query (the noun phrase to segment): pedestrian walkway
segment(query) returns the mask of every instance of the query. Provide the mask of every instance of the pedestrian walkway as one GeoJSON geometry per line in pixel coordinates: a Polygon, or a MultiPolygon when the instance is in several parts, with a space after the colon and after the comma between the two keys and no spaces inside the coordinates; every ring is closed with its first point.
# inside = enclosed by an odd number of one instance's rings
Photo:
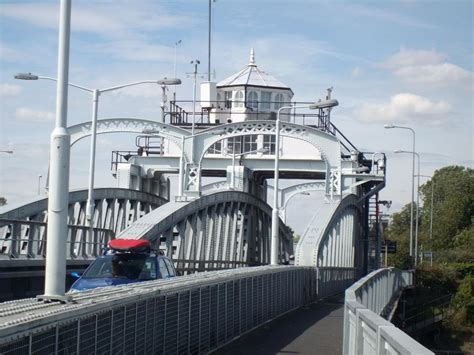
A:
{"type": "Polygon", "coordinates": [[[287,314],[263,326],[251,333],[214,352],[215,355],[234,354],[259,355],[282,354],[342,354],[344,303],[343,294],[337,297],[328,299],[324,302],[314,303],[287,314]]]}

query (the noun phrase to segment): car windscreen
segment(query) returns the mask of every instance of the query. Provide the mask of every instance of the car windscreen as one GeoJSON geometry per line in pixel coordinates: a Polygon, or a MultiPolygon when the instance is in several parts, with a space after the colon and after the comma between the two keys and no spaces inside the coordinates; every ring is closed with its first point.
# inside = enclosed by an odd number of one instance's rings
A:
{"type": "Polygon", "coordinates": [[[149,256],[145,254],[130,254],[125,253],[121,254],[110,255],[96,259],[85,272],[81,278],[121,278],[133,280],[151,280],[157,278],[155,262],[155,257],[149,256]]]}

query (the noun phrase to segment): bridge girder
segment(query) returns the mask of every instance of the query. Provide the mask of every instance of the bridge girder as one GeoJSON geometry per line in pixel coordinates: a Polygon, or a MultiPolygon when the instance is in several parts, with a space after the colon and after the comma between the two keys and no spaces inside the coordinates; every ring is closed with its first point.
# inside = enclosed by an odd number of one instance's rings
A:
{"type": "MultiPolygon", "coordinates": [[[[261,200],[249,194],[236,191],[226,191],[209,194],[191,201],[177,202],[171,202],[155,210],[121,232],[116,238],[131,239],[149,239],[155,247],[164,249],[167,255],[174,260],[179,270],[191,272],[253,265],[266,264],[270,262],[271,207],[261,200]]],[[[292,241],[292,235],[289,229],[280,221],[280,236],[279,257],[281,262],[287,262],[293,252],[292,241]]]]}
{"type": "Polygon", "coordinates": [[[346,196],[341,201],[326,201],[315,214],[313,218],[298,244],[296,248],[295,256],[297,265],[325,267],[353,267],[362,269],[362,242],[361,238],[362,218],[361,206],[356,195],[351,194],[346,196]]]}

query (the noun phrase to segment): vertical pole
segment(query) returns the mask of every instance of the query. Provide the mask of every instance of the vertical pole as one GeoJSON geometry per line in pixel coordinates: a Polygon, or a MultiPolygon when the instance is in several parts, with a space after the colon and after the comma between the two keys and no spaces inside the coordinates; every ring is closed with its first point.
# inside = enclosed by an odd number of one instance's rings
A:
{"type": "Polygon", "coordinates": [[[179,176],[178,189],[178,193],[179,197],[184,195],[183,189],[184,191],[184,168],[185,170],[184,163],[184,157],[185,141],[184,136],[182,136],[181,143],[181,152],[179,164],[179,176]]]}
{"type": "Polygon", "coordinates": [[[369,215],[369,211],[370,203],[369,198],[365,198],[364,220],[364,228],[363,251],[363,275],[367,275],[369,268],[369,215]]]}
{"type": "Polygon", "coordinates": [[[194,63],[194,70],[193,75],[194,73],[193,92],[193,109],[192,128],[192,134],[194,137],[195,123],[196,105],[196,90],[197,72],[197,66],[199,62],[197,59],[194,63]]]}
{"type": "Polygon", "coordinates": [[[211,80],[211,32],[212,12],[212,6],[211,4],[212,0],[209,0],[208,3],[209,18],[208,25],[208,82],[212,81],[211,80]]]}
{"type": "Polygon", "coordinates": [[[165,123],[165,114],[166,96],[166,86],[164,85],[161,86],[162,90],[162,96],[161,111],[162,115],[161,116],[161,122],[164,123],[165,123]]]}
{"type": "Polygon", "coordinates": [[[375,243],[376,243],[375,247],[376,251],[375,256],[375,269],[379,269],[381,264],[380,260],[381,256],[381,238],[379,230],[379,212],[380,214],[379,207],[379,196],[377,192],[375,196],[376,200],[376,216],[375,231],[376,239],[375,243]]]}
{"type": "Polygon", "coordinates": [[[277,118],[275,128],[275,154],[274,177],[274,194],[272,216],[272,227],[271,250],[271,265],[278,265],[279,238],[279,207],[278,200],[279,178],[279,164],[280,142],[280,115],[281,109],[279,109],[277,114],[277,118]]]}
{"type": "Polygon", "coordinates": [[[58,73],[56,107],[56,125],[51,135],[50,148],[50,178],[49,189],[47,251],[45,277],[45,294],[38,299],[49,300],[66,300],[65,293],[66,253],[66,246],[68,231],[67,222],[68,208],[70,150],[70,136],[67,130],[67,109],[68,87],[69,52],[71,0],[61,0],[60,9],[58,65],[58,73]]]}
{"type": "Polygon", "coordinates": [[[415,164],[415,134],[414,130],[411,130],[413,135],[412,152],[413,152],[412,159],[412,183],[411,200],[410,215],[411,213],[410,222],[410,252],[409,254],[411,258],[411,266],[413,266],[413,230],[414,208],[414,186],[415,164]]]}
{"type": "Polygon", "coordinates": [[[430,243],[432,239],[433,223],[433,207],[434,189],[434,181],[435,180],[431,179],[431,197],[430,216],[430,222],[429,237],[430,243]]]}
{"type": "Polygon", "coordinates": [[[231,188],[234,189],[235,187],[235,155],[236,157],[235,150],[232,155],[232,163],[231,180],[231,188]]]}
{"type": "Polygon", "coordinates": [[[100,91],[95,89],[92,93],[93,93],[92,111],[92,127],[90,153],[89,174],[88,197],[86,207],[86,218],[87,224],[90,228],[90,233],[92,234],[93,223],[94,203],[93,191],[94,187],[95,163],[96,147],[97,125],[98,103],[100,91]]]}
{"type": "Polygon", "coordinates": [[[415,248],[414,257],[415,257],[414,262],[415,268],[416,268],[418,261],[418,233],[419,208],[419,189],[420,183],[419,185],[420,173],[420,158],[419,154],[416,154],[418,161],[417,183],[417,192],[416,213],[416,221],[415,226],[416,224],[415,231],[415,243],[414,250],[415,248]]]}

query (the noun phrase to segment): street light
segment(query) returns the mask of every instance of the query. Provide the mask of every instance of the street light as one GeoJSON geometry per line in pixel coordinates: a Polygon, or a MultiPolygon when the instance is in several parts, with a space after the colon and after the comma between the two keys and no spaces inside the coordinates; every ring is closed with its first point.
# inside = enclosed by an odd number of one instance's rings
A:
{"type": "Polygon", "coordinates": [[[266,148],[260,148],[262,149],[258,149],[241,153],[237,154],[233,153],[232,154],[226,153],[224,153],[224,156],[231,156],[232,158],[232,162],[231,181],[230,188],[233,189],[235,188],[235,158],[251,154],[258,153],[264,153],[268,151],[268,149],[266,148]]]}
{"type": "Polygon", "coordinates": [[[289,105],[280,107],[277,112],[277,118],[275,124],[275,154],[274,177],[274,197],[272,213],[272,221],[271,250],[270,261],[271,265],[278,265],[279,239],[279,205],[278,201],[279,177],[279,161],[280,139],[280,115],[282,110],[288,109],[307,108],[312,110],[319,109],[330,108],[338,105],[337,100],[331,99],[332,100],[327,100],[308,105],[302,105],[298,106],[294,105],[289,105]]]}
{"type": "Polygon", "coordinates": [[[413,171],[412,181],[412,185],[414,185],[414,180],[417,175],[418,176],[417,189],[416,215],[415,240],[414,245],[414,264],[415,268],[417,265],[417,261],[418,255],[417,256],[418,249],[418,230],[419,208],[419,196],[418,191],[419,187],[420,165],[420,158],[419,154],[413,151],[397,150],[395,150],[394,153],[403,153],[412,154],[412,155],[417,157],[418,159],[418,173],[419,174],[415,175],[413,171]]]}
{"type": "MultiPolygon", "coordinates": [[[[118,90],[127,87],[143,84],[157,84],[163,87],[170,85],[177,85],[181,84],[181,80],[176,78],[166,78],[166,77],[160,80],[147,80],[129,83],[102,89],[92,89],[79,85],[71,83],[67,83],[68,86],[74,87],[87,92],[92,93],[92,121],[91,146],[89,170],[89,177],[88,198],[86,206],[86,218],[88,225],[91,229],[93,224],[92,222],[94,206],[93,195],[94,184],[95,164],[96,147],[97,123],[99,96],[103,93],[118,90]]],[[[15,79],[24,80],[37,80],[41,79],[54,81],[57,82],[56,78],[41,76],[28,73],[21,73],[14,75],[15,79]]],[[[162,118],[164,122],[164,113],[162,118]]]]}
{"type": "Polygon", "coordinates": [[[197,59],[192,61],[189,63],[193,64],[194,68],[193,74],[194,78],[193,83],[193,109],[192,128],[192,134],[194,137],[195,124],[196,104],[196,93],[197,73],[197,67],[200,63],[201,62],[197,59]]]}
{"type": "Polygon", "coordinates": [[[425,175],[417,175],[420,177],[424,177],[430,179],[431,179],[431,194],[430,213],[430,220],[429,239],[431,243],[432,238],[433,220],[433,208],[434,190],[434,181],[431,176],[425,175]]]}
{"type": "MultiPolygon", "coordinates": [[[[413,227],[414,211],[413,207],[414,199],[414,179],[412,179],[412,188],[410,210],[411,210],[410,215],[410,247],[409,254],[412,259],[413,257],[413,227]]],[[[409,130],[411,131],[413,136],[412,147],[412,151],[415,152],[415,142],[416,136],[415,132],[412,128],[404,126],[392,125],[394,124],[387,125],[387,124],[383,126],[386,129],[402,129],[409,130]]],[[[415,155],[413,152],[412,163],[412,176],[416,175],[415,174],[415,155]]]]}
{"type": "Polygon", "coordinates": [[[11,150],[0,150],[0,153],[13,154],[13,151],[11,150]]]}

